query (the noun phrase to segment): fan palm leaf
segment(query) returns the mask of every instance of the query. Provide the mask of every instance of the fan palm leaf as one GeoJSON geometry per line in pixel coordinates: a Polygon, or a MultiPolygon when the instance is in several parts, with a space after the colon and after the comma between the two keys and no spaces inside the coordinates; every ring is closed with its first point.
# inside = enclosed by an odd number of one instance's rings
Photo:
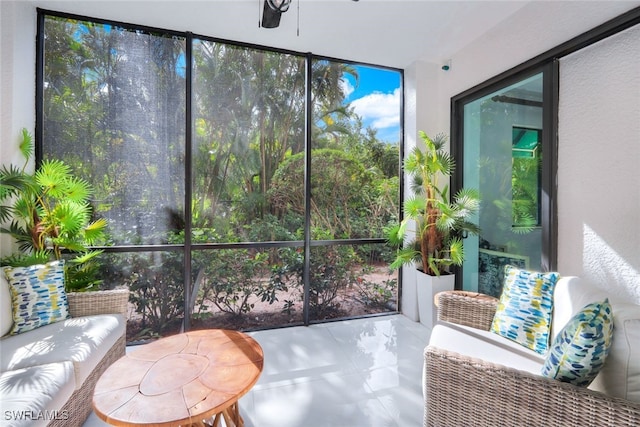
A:
{"type": "Polygon", "coordinates": [[[433,139],[420,130],[419,134],[425,147],[423,151],[416,146],[404,160],[404,170],[410,177],[412,196],[408,197],[404,204],[404,218],[397,227],[391,227],[387,240],[390,245],[396,249],[396,259],[391,263],[391,268],[398,268],[403,265],[415,263],[427,274],[438,275],[453,265],[461,265],[464,259],[462,238],[469,234],[479,234],[479,227],[470,220],[480,207],[478,191],[471,189],[460,189],[453,198],[449,201],[449,188],[447,184],[439,185],[438,179],[449,178],[455,168],[455,162],[451,155],[444,150],[447,139],[445,135],[439,134],[433,139]],[[407,241],[408,227],[409,222],[416,223],[415,240],[407,241]]]}
{"type": "Polygon", "coordinates": [[[35,179],[45,195],[51,197],[59,197],[66,195],[68,186],[67,182],[71,174],[71,171],[69,167],[61,161],[57,160],[44,160],[35,173],[35,179]]]}
{"type": "Polygon", "coordinates": [[[92,244],[99,241],[105,237],[105,231],[108,225],[107,219],[101,218],[89,223],[84,230],[84,237],[86,241],[90,244],[92,244]]]}
{"type": "Polygon", "coordinates": [[[32,137],[24,130],[19,148],[26,160],[25,165],[21,169],[13,165],[0,167],[0,220],[9,226],[0,227],[0,232],[11,235],[22,252],[2,259],[3,265],[29,265],[63,258],[63,254],[71,253],[77,255],[65,264],[65,274],[69,288],[85,289],[98,282],[96,276],[99,252],[91,251],[89,245],[99,244],[103,238],[107,223],[104,219],[92,220],[92,209],[89,200],[92,190],[88,182],[73,175],[71,168],[60,160],[46,160],[41,163],[33,174],[26,172],[27,163],[33,152],[32,137]]]}
{"type": "Polygon", "coordinates": [[[25,159],[25,167],[28,162],[33,154],[33,146],[32,137],[26,128],[22,128],[21,133],[22,137],[19,143],[19,150],[25,159]]]}

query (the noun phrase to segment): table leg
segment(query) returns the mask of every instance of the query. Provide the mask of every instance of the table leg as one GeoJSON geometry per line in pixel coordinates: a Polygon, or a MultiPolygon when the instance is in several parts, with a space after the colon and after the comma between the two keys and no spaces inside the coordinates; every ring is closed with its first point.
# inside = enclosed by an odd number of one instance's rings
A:
{"type": "Polygon", "coordinates": [[[244,422],[239,412],[239,406],[237,402],[236,402],[222,412],[227,427],[244,427],[244,422]]]}
{"type": "Polygon", "coordinates": [[[244,427],[244,420],[240,415],[238,402],[236,402],[221,412],[217,414],[211,419],[211,424],[209,424],[209,421],[203,421],[200,423],[193,423],[190,427],[202,426],[215,427],[221,427],[220,423],[223,418],[226,427],[244,427]]]}

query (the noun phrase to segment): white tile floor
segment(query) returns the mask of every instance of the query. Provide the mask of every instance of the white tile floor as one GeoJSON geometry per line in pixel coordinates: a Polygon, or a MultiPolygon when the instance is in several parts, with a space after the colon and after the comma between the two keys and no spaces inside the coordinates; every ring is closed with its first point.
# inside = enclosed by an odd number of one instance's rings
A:
{"type": "MultiPolygon", "coordinates": [[[[392,315],[302,327],[278,329],[250,333],[263,347],[265,358],[264,370],[258,382],[249,393],[240,399],[240,408],[247,427],[379,427],[386,426],[409,427],[422,425],[423,404],[421,382],[424,349],[430,333],[429,329],[401,315],[392,315]]],[[[83,427],[106,427],[93,413],[83,427]]]]}

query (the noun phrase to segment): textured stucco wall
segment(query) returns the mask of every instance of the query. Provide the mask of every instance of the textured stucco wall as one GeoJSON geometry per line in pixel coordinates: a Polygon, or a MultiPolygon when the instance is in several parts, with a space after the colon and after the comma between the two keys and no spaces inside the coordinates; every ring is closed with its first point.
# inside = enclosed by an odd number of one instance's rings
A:
{"type": "Polygon", "coordinates": [[[640,304],[640,24],[636,26],[564,58],[560,61],[559,152],[558,188],[559,268],[563,274],[582,276],[617,295],[640,304]]]}
{"type": "MultiPolygon", "coordinates": [[[[639,30],[632,30],[612,37],[563,59],[561,69],[558,199],[559,233],[558,240],[558,269],[562,274],[584,276],[617,296],[640,304],[640,90],[637,82],[640,76],[639,30]]],[[[450,98],[633,8],[640,6],[638,2],[605,1],[583,2],[560,2],[532,2],[501,24],[453,56],[451,70],[438,74],[438,91],[432,94],[431,101],[439,104],[436,129],[448,128],[450,121],[450,98]]]]}

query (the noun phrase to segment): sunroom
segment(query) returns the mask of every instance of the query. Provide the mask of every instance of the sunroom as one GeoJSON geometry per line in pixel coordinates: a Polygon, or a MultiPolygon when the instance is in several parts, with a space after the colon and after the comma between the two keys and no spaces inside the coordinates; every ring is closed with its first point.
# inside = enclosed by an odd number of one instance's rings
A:
{"type": "MultiPolygon", "coordinates": [[[[640,305],[640,178],[638,174],[640,117],[640,1],[513,1],[501,2],[292,0],[273,29],[266,19],[267,1],[43,1],[2,1],[1,164],[24,164],[17,144],[23,128],[34,134],[35,152],[28,167],[46,159],[61,158],[94,188],[91,203],[95,216],[108,219],[107,237],[97,243],[100,285],[105,289],[128,288],[127,341],[132,346],[190,330],[221,328],[249,331],[257,337],[276,327],[283,341],[293,326],[302,326],[311,341],[317,334],[308,325],[335,331],[342,324],[361,339],[367,331],[353,332],[353,321],[400,322],[412,338],[408,348],[418,349],[417,365],[410,375],[421,375],[421,349],[429,342],[430,322],[420,327],[415,267],[389,270],[393,255],[384,235],[388,225],[402,218],[402,203],[411,194],[411,181],[402,174],[402,158],[422,143],[418,132],[449,135],[449,150],[457,164],[450,190],[478,186],[482,199],[479,236],[465,236],[465,263],[456,270],[455,289],[500,295],[503,265],[583,277],[599,284],[618,297],[640,305]]],[[[413,425],[423,412],[390,418],[392,425],[413,425]]],[[[422,412],[421,379],[406,388],[422,412]]],[[[18,246],[2,233],[2,257],[15,253],[18,246]]],[[[354,424],[346,409],[341,411],[348,425],[377,425],[370,419],[354,424]]],[[[404,377],[392,400],[403,394],[404,377]]]]}

